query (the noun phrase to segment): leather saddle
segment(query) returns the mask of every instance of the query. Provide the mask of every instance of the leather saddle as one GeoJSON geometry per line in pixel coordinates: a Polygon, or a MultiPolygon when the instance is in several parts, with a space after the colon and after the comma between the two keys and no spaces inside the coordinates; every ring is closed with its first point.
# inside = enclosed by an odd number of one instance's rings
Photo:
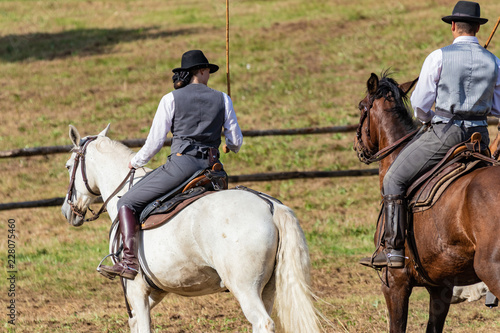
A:
{"type": "Polygon", "coordinates": [[[210,169],[202,169],[193,174],[190,178],[168,193],[149,204],[142,212],[140,218],[141,229],[144,230],[154,228],[162,225],[174,216],[181,210],[200,198],[216,191],[228,188],[228,175],[223,169],[221,163],[217,163],[210,169]]]}
{"type": "Polygon", "coordinates": [[[481,150],[481,137],[480,133],[474,133],[469,141],[459,144],[452,148],[442,160],[430,170],[418,178],[408,189],[406,195],[409,203],[409,207],[412,212],[419,212],[431,208],[444,192],[456,179],[477,169],[498,163],[491,157],[489,149],[481,150]]]}

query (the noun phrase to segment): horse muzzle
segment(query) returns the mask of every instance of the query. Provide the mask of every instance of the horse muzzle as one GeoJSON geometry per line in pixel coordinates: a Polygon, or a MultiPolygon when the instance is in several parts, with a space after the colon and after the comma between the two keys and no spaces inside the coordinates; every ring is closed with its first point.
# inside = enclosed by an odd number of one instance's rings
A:
{"type": "Polygon", "coordinates": [[[375,161],[371,158],[375,155],[363,144],[363,142],[356,138],[353,145],[353,149],[356,153],[359,160],[361,162],[368,165],[374,162],[375,161]]]}
{"type": "Polygon", "coordinates": [[[82,225],[85,221],[85,216],[87,209],[83,210],[79,209],[78,208],[67,201],[65,201],[61,208],[61,211],[63,215],[66,219],[70,225],[77,227],[82,225]]]}
{"type": "Polygon", "coordinates": [[[355,139],[354,142],[353,146],[353,150],[355,151],[360,162],[367,164],[368,158],[366,155],[362,145],[360,145],[358,140],[355,139]]]}

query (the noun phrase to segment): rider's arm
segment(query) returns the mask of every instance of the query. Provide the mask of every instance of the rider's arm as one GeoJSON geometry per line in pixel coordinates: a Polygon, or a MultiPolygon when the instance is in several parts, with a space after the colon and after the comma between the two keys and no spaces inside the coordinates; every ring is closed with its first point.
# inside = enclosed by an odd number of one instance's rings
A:
{"type": "Polygon", "coordinates": [[[424,123],[429,122],[435,114],[431,109],[436,99],[437,87],[441,72],[442,66],[442,51],[439,49],[431,53],[425,60],[421,70],[417,84],[411,98],[411,104],[414,111],[414,116],[424,123]]]}
{"type": "Polygon", "coordinates": [[[162,148],[166,138],[167,133],[170,131],[174,112],[174,101],[173,94],[169,93],[162,98],[159,104],[148,136],[144,145],[132,159],[130,163],[134,168],[141,167],[148,163],[151,158],[162,148]]]}
{"type": "Polygon", "coordinates": [[[237,153],[241,147],[243,143],[243,136],[237,120],[236,114],[234,110],[231,98],[227,94],[223,93],[224,97],[225,107],[225,114],[224,131],[225,141],[228,148],[233,152],[237,153]]]}

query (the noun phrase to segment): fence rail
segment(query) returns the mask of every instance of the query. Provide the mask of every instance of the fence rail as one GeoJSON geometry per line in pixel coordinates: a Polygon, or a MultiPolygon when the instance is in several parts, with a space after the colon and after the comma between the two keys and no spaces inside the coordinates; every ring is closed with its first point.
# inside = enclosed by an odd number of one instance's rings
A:
{"type": "MultiPolygon", "coordinates": [[[[229,176],[230,183],[236,183],[241,182],[283,180],[291,179],[348,177],[369,176],[378,175],[378,169],[361,169],[359,170],[323,171],[303,171],[287,172],[265,173],[229,176]]],[[[314,127],[291,129],[248,130],[242,131],[244,136],[251,137],[289,135],[321,134],[350,132],[355,131],[358,125],[354,125],[323,127],[314,127]]],[[[17,149],[6,151],[0,151],[0,158],[8,158],[65,153],[71,151],[72,145],[67,145],[63,146],[51,146],[17,149]]],[[[33,201],[6,203],[0,203],[0,211],[4,210],[43,207],[58,206],[62,205],[64,198],[53,198],[33,201]]],[[[145,144],[145,139],[129,139],[120,141],[125,145],[131,148],[141,147],[145,144]]],[[[493,125],[500,124],[498,118],[488,118],[488,124],[493,125]]],[[[167,139],[163,145],[168,147],[171,143],[171,139],[167,139]]]]}
{"type": "MultiPolygon", "coordinates": [[[[361,169],[359,170],[320,171],[303,171],[287,172],[265,173],[260,173],[254,174],[229,176],[229,183],[233,184],[241,182],[253,182],[278,180],[297,179],[324,178],[347,177],[369,176],[378,175],[378,169],[361,169]]],[[[18,202],[8,203],[0,203],[0,211],[7,210],[43,207],[58,206],[63,205],[64,197],[47,199],[35,201],[18,202]]]]}
{"type": "MultiPolygon", "coordinates": [[[[355,131],[358,126],[357,124],[353,125],[338,126],[322,127],[313,127],[289,129],[250,130],[242,131],[244,137],[249,137],[275,136],[290,135],[323,134],[332,133],[342,133],[355,131]]],[[[65,145],[63,146],[51,146],[27,148],[16,149],[5,151],[0,151],[0,159],[4,158],[25,157],[30,156],[45,155],[63,153],[68,153],[73,146],[71,145],[65,145]]],[[[120,141],[125,145],[130,148],[142,147],[147,139],[127,139],[120,141]]],[[[495,125],[499,124],[499,120],[492,117],[488,119],[488,125],[495,125]]],[[[171,146],[171,139],[167,139],[164,144],[164,146],[171,146]]]]}
{"type": "MultiPolygon", "coordinates": [[[[258,130],[252,130],[242,131],[244,137],[280,136],[281,135],[294,135],[317,134],[353,132],[357,127],[357,125],[345,125],[347,126],[315,127],[291,129],[280,129],[258,130]]],[[[5,151],[0,151],[0,158],[8,158],[32,156],[64,153],[68,153],[73,146],[71,145],[65,145],[63,146],[51,146],[27,148],[16,149],[5,151]]],[[[126,139],[126,140],[119,141],[130,148],[142,147],[147,139],[126,139]]],[[[171,139],[169,138],[165,141],[164,146],[171,146],[171,139]]]]}

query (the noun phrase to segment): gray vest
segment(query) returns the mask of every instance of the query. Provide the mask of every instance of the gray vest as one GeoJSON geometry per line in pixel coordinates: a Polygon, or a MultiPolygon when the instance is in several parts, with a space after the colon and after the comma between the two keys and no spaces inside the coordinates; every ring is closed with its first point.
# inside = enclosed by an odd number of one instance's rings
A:
{"type": "Polygon", "coordinates": [[[196,151],[203,151],[208,147],[218,148],[221,142],[221,135],[225,117],[225,107],[223,93],[210,88],[203,84],[190,84],[173,92],[175,107],[171,130],[173,136],[171,149],[171,153],[184,153],[196,151]]]}
{"type": "Polygon", "coordinates": [[[441,76],[437,87],[436,108],[436,114],[450,118],[456,115],[464,119],[475,119],[487,116],[491,109],[494,89],[498,75],[498,69],[495,56],[485,49],[476,43],[456,43],[442,48],[443,59],[441,76]]]}

